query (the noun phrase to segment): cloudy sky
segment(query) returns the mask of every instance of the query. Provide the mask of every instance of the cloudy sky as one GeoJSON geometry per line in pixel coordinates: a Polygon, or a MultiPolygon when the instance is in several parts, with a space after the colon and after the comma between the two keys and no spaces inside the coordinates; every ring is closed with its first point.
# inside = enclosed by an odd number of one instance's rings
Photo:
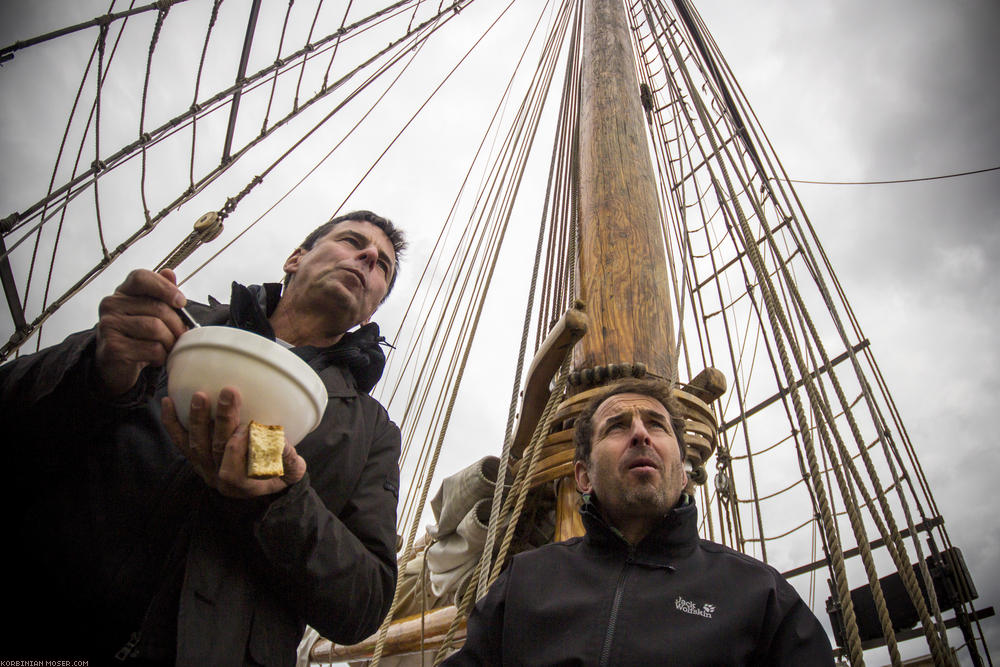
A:
{"type": "MultiPolygon", "coordinates": [[[[797,191],[815,225],[893,393],[955,544],[962,548],[980,592],[979,606],[1000,604],[1000,525],[991,491],[1000,471],[992,440],[999,366],[992,328],[998,321],[1000,170],[960,178],[891,185],[796,185],[797,191]]],[[[738,3],[702,0],[696,4],[792,178],[828,181],[878,181],[927,177],[1000,166],[1000,97],[996,74],[1000,69],[1000,12],[991,0],[938,3],[921,0],[738,3]]],[[[400,293],[416,275],[456,191],[455,174],[461,173],[497,100],[496,84],[510,68],[513,37],[501,32],[446,86],[429,121],[419,121],[389,154],[374,179],[351,197],[351,207],[371,207],[399,221],[413,237],[412,263],[406,267],[400,293]]],[[[0,153],[5,157],[0,185],[0,217],[28,207],[44,193],[68,111],[94,36],[68,39],[24,50],[0,69],[0,153]]],[[[220,256],[221,269],[202,272],[184,288],[196,298],[225,295],[227,280],[260,281],[261,266],[276,267],[294,244],[349,192],[364,164],[348,146],[322,167],[320,181],[309,181],[267,219],[220,256]]],[[[184,232],[161,229],[119,261],[50,322],[46,342],[93,323],[99,296],[111,290],[129,268],[156,263],[184,232]]],[[[9,0],[0,7],[0,46],[105,12],[107,2],[9,0]]],[[[160,66],[149,97],[151,117],[166,119],[190,103],[191,67],[196,65],[203,38],[165,32],[160,53],[170,53],[171,67],[160,66]],[[186,88],[172,89],[172,68],[186,88]]],[[[115,80],[104,109],[103,146],[116,147],[132,140],[150,25],[141,40],[129,46],[133,76],[115,80]],[[129,128],[116,135],[118,113],[129,128]]],[[[486,358],[470,367],[468,408],[486,421],[480,432],[502,433],[508,389],[488,400],[486,388],[509,383],[510,367],[486,358]],[[476,409],[480,400],[496,407],[476,409]]],[[[318,149],[277,171],[232,219],[223,242],[259,215],[326,152],[318,149]]],[[[477,26],[459,34],[442,33],[440,45],[424,54],[428,81],[436,84],[480,29],[487,11],[474,5],[459,18],[477,26]]],[[[247,167],[182,211],[184,226],[206,210],[217,208],[256,172],[247,167]]],[[[135,169],[127,181],[102,184],[104,200],[130,199],[131,209],[104,204],[104,220],[131,219],[120,227],[135,229],[135,169]]],[[[203,90],[217,90],[232,81],[232,60],[208,69],[203,90]]],[[[500,446],[489,441],[441,462],[446,472],[500,446]]],[[[94,262],[94,226],[88,226],[70,252],[94,262]]],[[[520,3],[500,28],[511,31],[529,26],[533,15],[520,3]]],[[[245,23],[219,28],[218,41],[238,50],[245,23]]],[[[395,294],[386,305],[383,322],[398,321],[406,297],[395,294]]],[[[150,180],[172,184],[176,175],[156,164],[150,180]]],[[[276,3],[261,25],[278,26],[285,3],[276,3]]],[[[1000,643],[996,619],[984,624],[994,650],[1000,643]]],[[[356,145],[384,145],[381,135],[359,134],[356,145]]],[[[232,0],[224,5],[236,18],[245,15],[245,4],[232,0]]],[[[13,327],[6,314],[0,316],[0,337],[5,341],[13,327]]],[[[87,194],[79,210],[93,216],[92,195],[87,194]]],[[[67,262],[63,283],[83,269],[67,262]]],[[[341,135],[332,131],[317,142],[325,148],[341,135]]],[[[184,149],[174,147],[182,170],[187,171],[184,149]]],[[[423,95],[417,80],[403,95],[423,95]]],[[[260,53],[254,71],[275,56],[260,53]]],[[[203,137],[219,131],[205,121],[203,137]]],[[[22,272],[27,260],[19,256],[13,265],[22,272]]],[[[184,21],[181,5],[169,20],[184,21]]]]}
{"type": "MultiPolygon", "coordinates": [[[[953,540],[972,567],[983,606],[996,605],[1000,597],[1000,503],[988,492],[1000,471],[1000,459],[993,454],[991,435],[998,395],[996,337],[1000,248],[1000,171],[960,178],[907,184],[864,186],[798,185],[797,190],[825,246],[897,401],[953,540]]],[[[1000,166],[1000,86],[995,72],[1000,71],[1000,12],[995,2],[878,2],[751,3],[699,2],[698,6],[792,178],[835,181],[874,181],[925,177],[1000,166]]],[[[985,623],[994,653],[999,639],[996,621],[985,623]]]]}

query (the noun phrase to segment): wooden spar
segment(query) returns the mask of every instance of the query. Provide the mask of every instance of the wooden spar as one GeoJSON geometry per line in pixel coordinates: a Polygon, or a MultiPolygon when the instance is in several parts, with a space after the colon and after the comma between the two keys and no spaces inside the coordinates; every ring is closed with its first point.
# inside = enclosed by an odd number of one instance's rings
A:
{"type": "Polygon", "coordinates": [[[580,203],[580,296],[586,304],[590,321],[589,331],[574,352],[574,368],[580,369],[619,363],[644,363],[650,373],[669,379],[672,375],[674,342],[672,318],[667,288],[668,275],[651,160],[623,3],[619,0],[591,0],[585,5],[579,133],[580,137],[579,199],[580,203]]]}
{"type": "MultiPolygon", "coordinates": [[[[455,605],[428,611],[422,621],[419,614],[394,622],[390,627],[384,650],[384,655],[402,655],[419,652],[421,650],[435,650],[441,645],[449,627],[457,612],[455,605]]],[[[377,632],[359,644],[348,646],[336,645],[325,639],[318,640],[310,650],[310,660],[318,663],[343,662],[369,659],[373,656],[378,637],[377,632]]],[[[463,620],[453,638],[462,640],[465,635],[465,624],[463,620]]]]}
{"type": "Polygon", "coordinates": [[[530,366],[523,394],[521,413],[512,440],[511,453],[514,458],[520,458],[529,442],[550,396],[550,384],[564,359],[568,348],[584,337],[588,327],[588,320],[583,308],[583,304],[578,301],[558,320],[537,350],[530,366]]]}

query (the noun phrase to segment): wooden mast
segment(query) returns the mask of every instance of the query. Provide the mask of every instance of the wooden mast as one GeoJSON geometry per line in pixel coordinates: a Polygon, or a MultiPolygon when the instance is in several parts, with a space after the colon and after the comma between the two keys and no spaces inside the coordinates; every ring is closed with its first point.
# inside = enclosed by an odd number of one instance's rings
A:
{"type": "MultiPolygon", "coordinates": [[[[585,5],[579,129],[579,290],[586,307],[588,324],[573,309],[566,314],[542,346],[531,368],[546,367],[538,383],[547,387],[566,337],[587,334],[574,346],[573,371],[604,370],[590,375],[595,381],[575,385],[575,394],[612,380],[607,371],[611,365],[644,366],[647,373],[669,380],[674,377],[675,347],[664,239],[662,234],[653,171],[624,6],[621,0],[586,0],[585,5]]],[[[555,542],[583,534],[574,476],[570,430],[548,436],[566,456],[552,455],[553,463],[539,466],[532,480],[536,484],[558,478],[555,542]]],[[[520,458],[549,393],[540,391],[529,381],[511,453],[520,458]]],[[[316,660],[355,660],[371,656],[375,641],[345,648],[318,642],[311,655],[316,660]]],[[[398,651],[419,650],[412,635],[427,631],[423,649],[441,644],[441,627],[419,629],[413,620],[399,623],[398,651]]],[[[687,401],[714,401],[724,390],[725,380],[712,368],[691,383],[702,395],[686,396],[687,401]]],[[[585,394],[564,401],[553,421],[564,423],[580,409],[585,394]]],[[[704,440],[703,461],[714,451],[714,433],[704,440]]],[[[454,619],[453,606],[433,612],[435,619],[454,619]]],[[[704,421],[715,425],[709,407],[703,404],[704,421]]]]}
{"type": "Polygon", "coordinates": [[[580,135],[579,201],[580,205],[580,292],[590,319],[589,332],[574,351],[574,368],[578,370],[617,364],[645,364],[648,372],[668,379],[672,376],[674,345],[672,317],[667,288],[667,269],[651,160],[624,7],[621,0],[588,0],[585,8],[579,131],[580,135]]]}
{"type": "MultiPolygon", "coordinates": [[[[585,5],[579,120],[579,294],[586,306],[589,319],[588,333],[574,349],[573,376],[586,378],[567,393],[578,393],[604,383],[638,368],[667,380],[674,377],[674,342],[672,317],[667,286],[666,256],[646,129],[624,6],[621,0],[588,0],[585,5]]],[[[558,480],[555,541],[582,534],[575,480],[568,463],[568,476],[558,480]]]]}

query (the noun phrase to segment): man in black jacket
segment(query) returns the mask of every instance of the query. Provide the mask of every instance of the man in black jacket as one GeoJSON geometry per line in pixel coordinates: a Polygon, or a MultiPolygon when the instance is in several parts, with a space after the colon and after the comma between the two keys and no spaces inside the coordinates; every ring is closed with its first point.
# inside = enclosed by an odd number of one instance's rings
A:
{"type": "Polygon", "coordinates": [[[576,422],[575,477],[584,499],[582,514],[587,536],[518,554],[470,615],[465,646],[448,660],[447,665],[833,665],[831,647],[821,625],[792,587],[771,567],[721,545],[697,537],[697,510],[686,493],[682,413],[665,382],[630,380],[613,385],[590,402],[576,422]]]}
{"type": "Polygon", "coordinates": [[[3,497],[9,514],[5,600],[15,619],[5,629],[3,657],[86,659],[93,663],[212,665],[295,664],[295,650],[306,622],[340,643],[356,642],[375,630],[391,604],[395,581],[395,525],[398,484],[399,430],[368,392],[380,377],[385,361],[376,324],[366,324],[393,285],[404,240],[391,222],[364,210],[333,219],[313,232],[285,261],[286,285],[234,286],[230,305],[188,303],[188,310],[204,324],[234,325],[285,343],[317,372],[328,390],[328,407],[318,428],[284,454],[285,476],[259,481],[246,477],[247,428],[239,425],[240,393],[226,387],[218,396],[194,395],[188,430],[181,426],[166,391],[163,363],[185,326],[173,308],[186,304],[171,271],[133,271],[114,294],[102,300],[97,329],[73,335],[57,346],[0,367],[0,422],[7,434],[9,478],[3,497]]]}

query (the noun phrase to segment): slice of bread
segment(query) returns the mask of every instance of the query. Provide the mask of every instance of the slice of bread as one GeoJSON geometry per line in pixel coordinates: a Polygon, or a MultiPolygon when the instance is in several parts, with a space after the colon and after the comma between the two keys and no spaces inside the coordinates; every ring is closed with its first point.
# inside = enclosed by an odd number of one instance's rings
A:
{"type": "Polygon", "coordinates": [[[267,479],[284,475],[282,456],[285,445],[283,426],[261,424],[251,420],[249,424],[249,445],[247,457],[247,476],[254,479],[267,479]]]}

